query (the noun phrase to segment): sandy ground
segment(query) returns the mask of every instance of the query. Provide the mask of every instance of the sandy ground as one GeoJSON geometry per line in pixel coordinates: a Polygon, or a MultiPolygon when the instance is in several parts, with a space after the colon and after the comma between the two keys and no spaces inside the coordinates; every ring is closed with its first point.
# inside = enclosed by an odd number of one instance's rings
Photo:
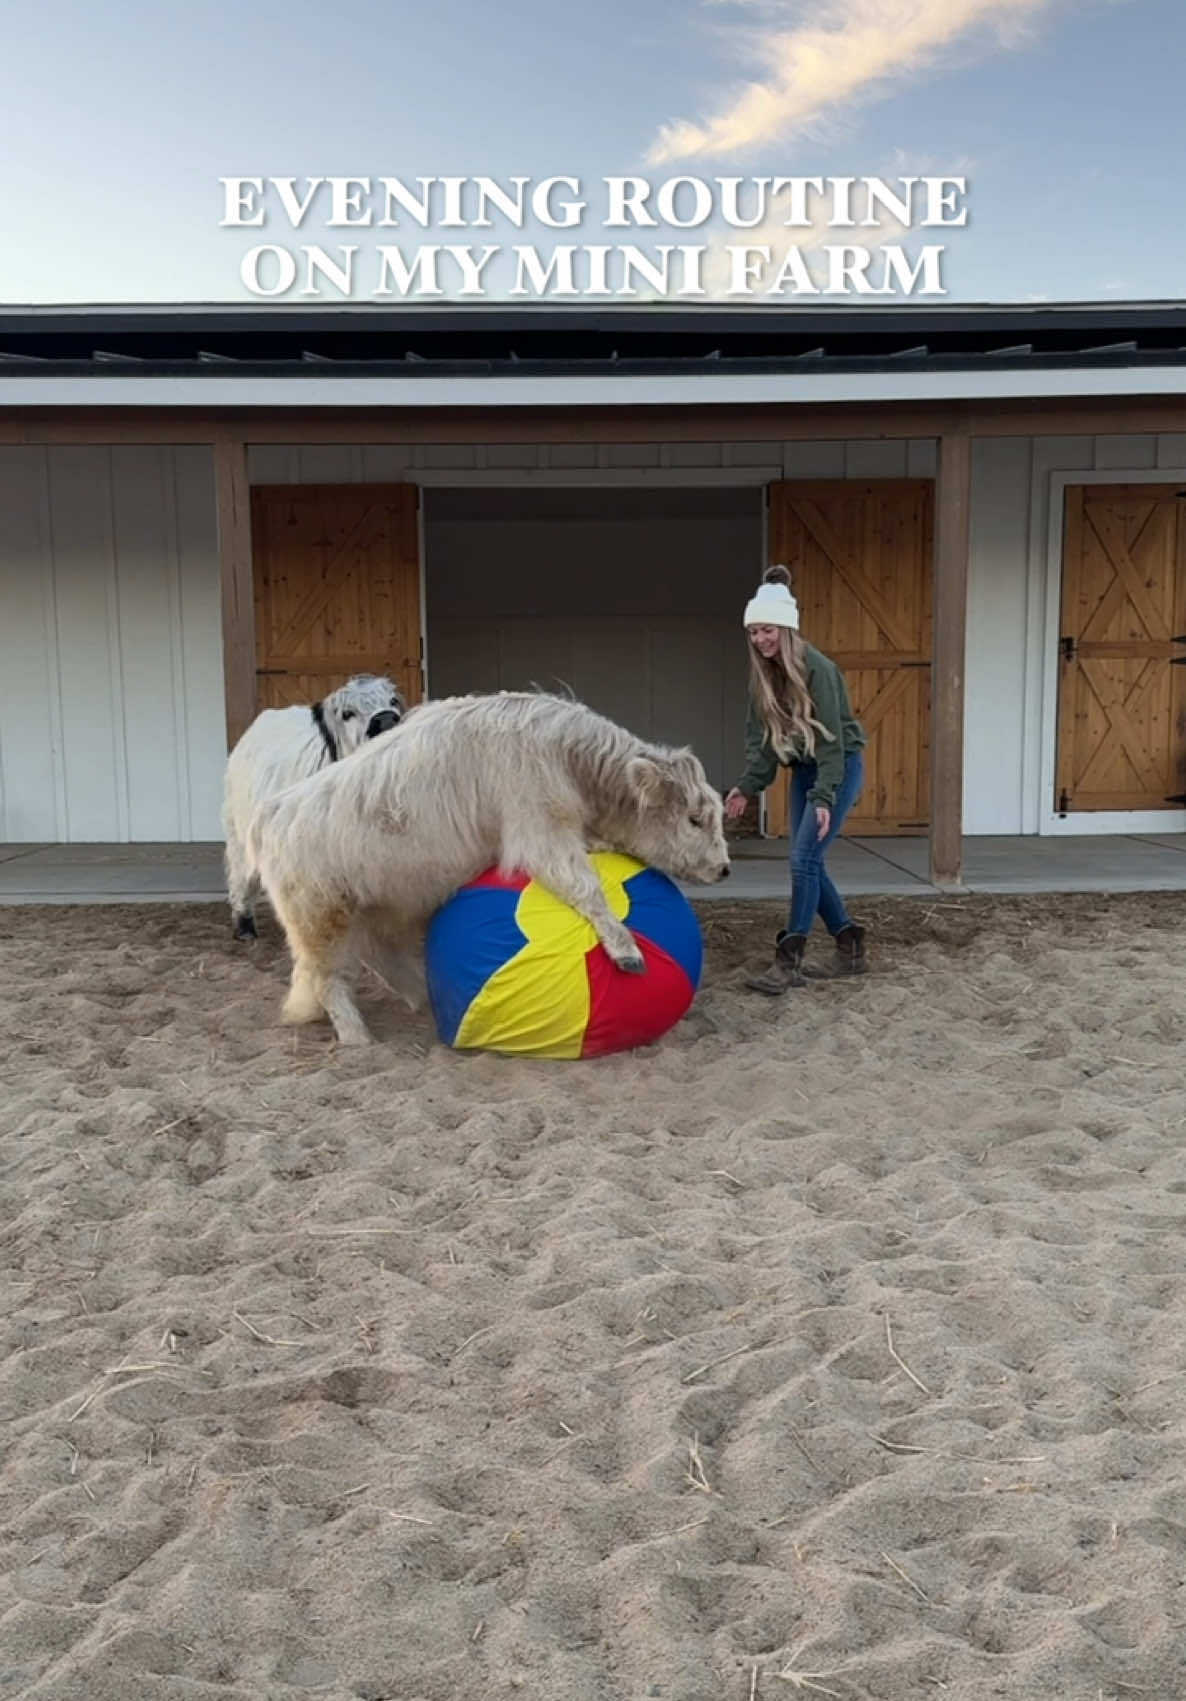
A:
{"type": "Polygon", "coordinates": [[[1186,1692],[1186,903],[1182,896],[875,903],[876,973],[766,1002],[740,987],[742,963],[765,957],[772,916],[760,907],[706,906],[707,981],[689,1018],[651,1052],[581,1064],[536,1064],[446,1053],[423,1019],[368,1005],[384,1041],[363,1054],[335,1052],[327,1030],[284,1031],[277,1019],[286,961],[273,931],[252,948],[233,946],[220,907],[14,911],[0,913],[0,1436],[0,1694],[60,1701],[231,1701],[237,1697],[478,1701],[521,1693],[543,1701],[985,1700],[1172,1701],[1186,1692]]]}

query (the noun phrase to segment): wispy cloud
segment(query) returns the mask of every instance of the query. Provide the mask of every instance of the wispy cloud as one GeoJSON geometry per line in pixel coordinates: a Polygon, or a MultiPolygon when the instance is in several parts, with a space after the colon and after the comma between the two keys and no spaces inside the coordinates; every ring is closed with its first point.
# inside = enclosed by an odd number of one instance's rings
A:
{"type": "Polygon", "coordinates": [[[742,8],[758,21],[737,25],[730,33],[733,44],[762,74],[725,99],[719,111],[699,122],[676,120],[663,125],[649,151],[648,164],[663,165],[701,156],[731,158],[772,142],[784,143],[849,105],[874,98],[892,85],[936,67],[978,32],[1001,48],[1014,48],[1032,37],[1034,23],[1060,0],[822,0],[809,5],[802,0],[722,0],[725,5],[742,8]]]}

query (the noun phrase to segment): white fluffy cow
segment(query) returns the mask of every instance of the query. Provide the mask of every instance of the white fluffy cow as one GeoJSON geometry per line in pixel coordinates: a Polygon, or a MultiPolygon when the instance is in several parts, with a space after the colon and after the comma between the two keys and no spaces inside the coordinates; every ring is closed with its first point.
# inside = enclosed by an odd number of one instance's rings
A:
{"type": "Polygon", "coordinates": [[[224,782],[223,818],[226,875],[234,935],[238,939],[255,938],[254,900],[258,892],[258,877],[246,848],[247,827],[254,807],[263,799],[356,751],[364,742],[397,725],[407,710],[400,690],[388,678],[361,673],[316,703],[262,711],[247,729],[229,755],[224,782]]]}
{"type": "Polygon", "coordinates": [[[644,961],[630,932],[611,912],[587,858],[589,849],[615,848],[678,878],[710,884],[729,873],[720,799],[692,751],[648,744],[579,703],[540,692],[440,699],[415,709],[398,732],[260,804],[248,831],[251,854],[288,939],[293,973],[283,1015],[286,1022],[309,1022],[327,1013],[342,1043],[365,1043],[370,1037],[347,982],[343,965],[377,941],[407,950],[441,902],[490,865],[524,870],[589,920],[612,960],[625,972],[643,972],[644,961]]]}

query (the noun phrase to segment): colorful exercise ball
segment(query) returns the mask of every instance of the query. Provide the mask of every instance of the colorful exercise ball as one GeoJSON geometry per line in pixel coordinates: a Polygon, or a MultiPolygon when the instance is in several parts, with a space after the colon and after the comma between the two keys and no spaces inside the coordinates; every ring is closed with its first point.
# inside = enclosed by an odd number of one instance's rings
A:
{"type": "Polygon", "coordinates": [[[586,1058],[650,1044],[674,1026],[690,1008],[699,985],[703,956],[700,928],[690,904],[672,880],[627,855],[600,851],[589,856],[612,913],[629,927],[642,954],[646,972],[634,975],[615,967],[587,920],[526,874],[487,871],[454,894],[431,919],[426,940],[427,983],[431,1008],[442,1042],[458,1050],[483,1050],[556,1059],[586,1058]]]}

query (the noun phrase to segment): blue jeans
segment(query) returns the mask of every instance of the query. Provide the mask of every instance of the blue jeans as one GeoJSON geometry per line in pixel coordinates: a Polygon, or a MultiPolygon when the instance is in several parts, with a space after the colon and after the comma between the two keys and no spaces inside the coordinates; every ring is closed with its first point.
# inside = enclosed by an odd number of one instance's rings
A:
{"type": "Polygon", "coordinates": [[[792,934],[809,935],[817,913],[832,937],[851,922],[845,904],[825,868],[824,856],[861,792],[864,775],[863,751],[856,749],[846,757],[844,773],[833,803],[827,836],[819,838],[815,806],[808,806],[808,792],[816,784],[817,770],[815,763],[799,764],[793,771],[791,789],[791,850],[790,855],[791,895],[788,930],[792,934]]]}

